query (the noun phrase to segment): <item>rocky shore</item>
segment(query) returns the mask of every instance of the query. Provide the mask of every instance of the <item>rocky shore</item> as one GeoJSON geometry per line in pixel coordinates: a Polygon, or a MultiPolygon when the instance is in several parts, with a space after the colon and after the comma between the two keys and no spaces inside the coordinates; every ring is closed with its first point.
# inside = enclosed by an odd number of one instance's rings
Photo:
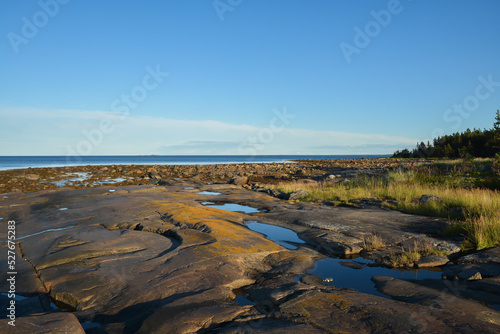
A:
{"type": "Polygon", "coordinates": [[[341,180],[361,173],[372,174],[380,174],[396,168],[401,167],[402,162],[397,160],[383,159],[348,159],[344,160],[304,160],[292,163],[221,164],[217,165],[125,165],[34,168],[0,171],[0,193],[15,192],[24,192],[38,190],[52,189],[63,186],[70,188],[93,188],[108,184],[119,185],[140,185],[162,180],[167,182],[173,178],[194,179],[209,182],[227,181],[238,176],[248,177],[251,183],[287,181],[305,179],[313,179],[320,180],[329,176],[341,180]]]}
{"type": "MultiPolygon", "coordinates": [[[[264,188],[261,184],[291,180],[311,182],[344,182],[361,174],[383,174],[403,166],[400,161],[385,159],[361,160],[312,161],[278,164],[251,164],[196,166],[94,166],[26,169],[0,172],[0,212],[1,240],[7,240],[6,220],[16,221],[17,296],[15,332],[3,312],[0,327],[2,333],[64,332],[79,333],[370,333],[499,333],[500,326],[500,248],[494,248],[471,254],[462,254],[459,247],[461,240],[442,238],[439,233],[447,221],[382,209],[374,201],[356,208],[336,207],[323,203],[299,202],[264,188]],[[368,283],[377,293],[361,292],[352,288],[338,286],[340,271],[328,276],[314,270],[320,261],[342,257],[342,274],[357,280],[369,267],[383,269],[391,275],[374,275],[368,283]],[[434,270],[439,278],[419,279],[419,272],[408,269],[387,269],[387,258],[397,250],[411,250],[416,244],[433,246],[448,255],[429,255],[412,264],[412,270],[434,270]],[[295,238],[272,239],[272,227],[280,227],[295,238]],[[260,233],[249,228],[252,223],[258,223],[269,231],[260,233]],[[374,235],[383,242],[383,247],[369,247],[374,235]],[[412,278],[405,278],[403,273],[410,273],[412,278]]],[[[6,243],[2,242],[1,268],[7,268],[6,243]]],[[[3,292],[10,288],[3,272],[0,283],[3,292]]],[[[0,304],[7,305],[9,298],[2,293],[0,304]]]]}

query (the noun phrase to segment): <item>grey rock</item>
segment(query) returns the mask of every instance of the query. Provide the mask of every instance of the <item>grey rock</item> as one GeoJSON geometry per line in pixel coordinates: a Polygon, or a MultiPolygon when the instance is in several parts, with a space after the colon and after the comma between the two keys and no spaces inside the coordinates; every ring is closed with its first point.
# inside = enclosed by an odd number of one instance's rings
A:
{"type": "Polygon", "coordinates": [[[299,190],[290,194],[288,198],[288,200],[295,200],[308,196],[308,193],[304,190],[300,189],[302,190],[299,190]]]}
{"type": "Polygon", "coordinates": [[[296,171],[295,174],[301,176],[301,175],[305,175],[306,173],[307,172],[303,169],[300,169],[296,171]]]}
{"type": "Polygon", "coordinates": [[[341,265],[347,267],[354,269],[363,269],[365,266],[358,263],[352,262],[342,262],[341,265]]]}
{"type": "Polygon", "coordinates": [[[495,263],[500,264],[500,247],[494,247],[496,248],[492,248],[485,250],[483,250],[473,254],[467,255],[458,259],[459,264],[460,263],[495,263]]]}
{"type": "Polygon", "coordinates": [[[228,181],[228,184],[232,184],[242,186],[248,183],[248,177],[244,176],[236,176],[238,177],[234,177],[228,181]]]}
{"type": "Polygon", "coordinates": [[[315,275],[311,274],[305,274],[307,275],[303,275],[300,279],[300,283],[301,282],[305,284],[316,286],[322,286],[324,285],[323,280],[319,277],[315,275]]]}
{"type": "Polygon", "coordinates": [[[420,198],[420,203],[423,205],[428,204],[428,203],[436,201],[436,202],[443,201],[438,196],[432,195],[422,195],[420,198]]]}
{"type": "Polygon", "coordinates": [[[476,272],[480,273],[482,278],[489,277],[500,277],[500,265],[493,263],[466,263],[464,264],[449,264],[444,267],[442,275],[444,279],[448,279],[453,280],[460,278],[460,274],[462,274],[462,279],[473,276],[476,272]]]}
{"type": "Polygon", "coordinates": [[[0,319],[0,333],[18,333],[22,334],[40,333],[40,334],[49,333],[62,334],[64,333],[85,334],[85,332],[74,314],[66,312],[40,314],[24,317],[16,318],[15,327],[8,324],[9,319],[0,319]]]}
{"type": "Polygon", "coordinates": [[[154,170],[150,172],[148,173],[150,174],[148,174],[150,178],[156,180],[160,180],[161,178],[161,177],[158,173],[158,172],[154,170]]]}
{"type": "Polygon", "coordinates": [[[439,256],[431,255],[429,256],[425,256],[420,259],[416,264],[417,267],[420,268],[432,267],[436,267],[444,265],[449,262],[449,259],[445,256],[439,256]]]}
{"type": "Polygon", "coordinates": [[[277,189],[267,189],[266,192],[270,195],[275,197],[279,197],[282,192],[277,189]]]}

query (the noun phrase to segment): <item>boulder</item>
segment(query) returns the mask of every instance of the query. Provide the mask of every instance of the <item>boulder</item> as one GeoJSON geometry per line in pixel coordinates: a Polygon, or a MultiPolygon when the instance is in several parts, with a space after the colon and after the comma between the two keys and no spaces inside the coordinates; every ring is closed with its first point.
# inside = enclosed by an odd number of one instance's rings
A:
{"type": "Polygon", "coordinates": [[[500,247],[494,247],[496,248],[492,248],[485,250],[480,251],[476,253],[467,255],[462,257],[458,260],[458,263],[495,263],[500,264],[500,247]]]}
{"type": "Polygon", "coordinates": [[[228,184],[232,184],[241,186],[247,184],[248,182],[248,177],[244,176],[238,176],[231,178],[228,182],[228,184]]]}
{"type": "Polygon", "coordinates": [[[324,286],[323,280],[319,277],[315,275],[311,274],[305,274],[307,275],[303,275],[300,279],[300,283],[301,282],[308,285],[319,286],[324,286]]]}
{"type": "Polygon", "coordinates": [[[40,176],[37,174],[26,174],[25,177],[25,179],[31,181],[35,181],[39,180],[40,176]]]}
{"type": "Polygon", "coordinates": [[[161,178],[161,177],[158,173],[157,171],[153,170],[150,172],[149,173],[149,177],[152,179],[156,180],[160,180],[161,178]]]}
{"type": "Polygon", "coordinates": [[[304,190],[301,189],[301,190],[296,191],[292,193],[289,195],[288,200],[297,200],[304,197],[308,196],[308,193],[304,190]]]}
{"type": "Polygon", "coordinates": [[[282,192],[277,189],[267,189],[266,192],[267,193],[272,196],[277,197],[278,197],[282,194],[283,194],[282,192]]]}
{"type": "Polygon", "coordinates": [[[419,200],[420,202],[420,204],[425,205],[432,202],[438,202],[443,201],[438,196],[432,195],[422,195],[419,200]]]}
{"type": "Polygon", "coordinates": [[[304,169],[300,169],[296,171],[295,174],[296,175],[301,176],[306,175],[306,171],[304,169]]]}

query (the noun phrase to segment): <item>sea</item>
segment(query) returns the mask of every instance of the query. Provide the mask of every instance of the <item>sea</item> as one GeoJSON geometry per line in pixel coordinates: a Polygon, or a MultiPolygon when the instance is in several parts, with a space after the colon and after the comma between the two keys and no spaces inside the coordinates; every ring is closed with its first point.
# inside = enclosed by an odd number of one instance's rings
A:
{"type": "Polygon", "coordinates": [[[126,156],[110,155],[108,156],[0,156],[0,170],[19,169],[43,167],[86,166],[89,165],[193,165],[251,163],[293,162],[294,160],[339,159],[385,158],[391,155],[194,155],[162,156],[153,155],[151,156],[126,156]]]}

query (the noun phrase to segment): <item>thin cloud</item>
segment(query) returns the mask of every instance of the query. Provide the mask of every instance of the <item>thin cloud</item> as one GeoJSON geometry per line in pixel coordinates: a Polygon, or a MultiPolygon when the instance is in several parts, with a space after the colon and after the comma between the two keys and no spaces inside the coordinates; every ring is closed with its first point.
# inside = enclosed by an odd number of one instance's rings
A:
{"type": "Polygon", "coordinates": [[[330,131],[319,131],[297,128],[285,128],[272,134],[272,140],[259,141],[259,134],[266,133],[268,138],[270,128],[210,120],[188,120],[136,115],[126,115],[105,111],[52,110],[34,109],[11,109],[1,108],[0,113],[2,120],[0,130],[4,137],[0,155],[67,155],[68,147],[75,150],[85,141],[90,142],[94,140],[90,154],[243,154],[253,151],[257,154],[343,154],[359,150],[363,154],[391,153],[403,146],[413,145],[418,140],[411,138],[389,136],[381,134],[367,134],[330,131]],[[112,125],[112,131],[98,135],[103,120],[112,125]]]}

